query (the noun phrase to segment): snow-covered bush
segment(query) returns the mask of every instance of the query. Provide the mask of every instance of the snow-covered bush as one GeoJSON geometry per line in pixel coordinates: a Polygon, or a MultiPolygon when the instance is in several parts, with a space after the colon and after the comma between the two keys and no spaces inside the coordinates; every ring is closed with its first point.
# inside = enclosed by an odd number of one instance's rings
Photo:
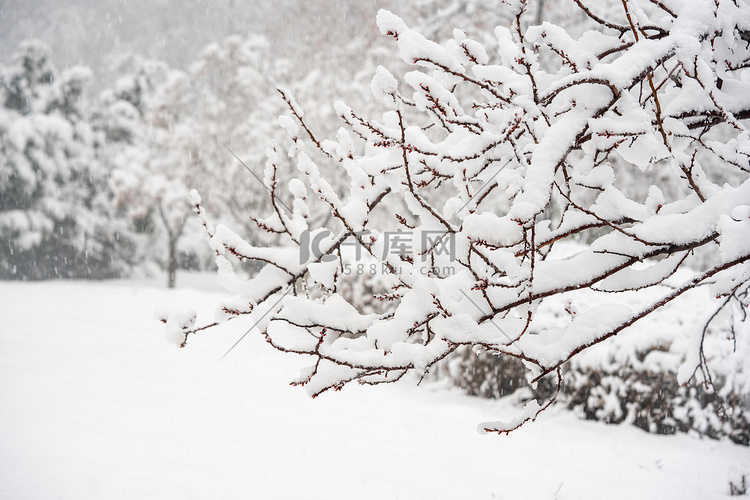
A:
{"type": "Polygon", "coordinates": [[[510,395],[522,388],[528,387],[528,382],[526,376],[528,371],[522,362],[514,358],[495,356],[489,353],[476,353],[470,348],[463,346],[450,356],[446,363],[441,365],[443,373],[437,374],[441,378],[448,378],[453,384],[472,396],[494,399],[510,395]]]}
{"type": "Polygon", "coordinates": [[[631,423],[647,431],[662,434],[672,434],[676,432],[694,432],[714,438],[728,437],[737,444],[750,445],[750,416],[747,403],[747,395],[729,392],[727,397],[721,397],[723,386],[720,380],[715,382],[715,389],[698,384],[680,384],[675,373],[668,371],[653,371],[637,370],[627,365],[610,372],[591,369],[579,372],[574,366],[566,371],[562,398],[567,406],[581,414],[584,418],[612,423],[631,423]]]}
{"type": "MultiPolygon", "coordinates": [[[[665,367],[647,363],[646,359],[655,355],[682,359],[680,352],[670,352],[669,346],[662,346],[637,353],[633,360],[618,358],[614,352],[616,347],[608,349],[609,356],[592,366],[575,359],[563,368],[563,385],[556,400],[584,418],[616,424],[630,423],[647,431],[662,434],[672,434],[676,432],[693,432],[715,438],[727,437],[739,444],[750,445],[750,406],[745,388],[728,384],[727,378],[715,372],[714,385],[699,384],[694,380],[686,384],[681,384],[675,371],[665,367]]],[[[486,354],[476,355],[469,349],[460,349],[452,357],[441,374],[468,394],[488,398],[496,398],[512,395],[519,399],[547,399],[555,388],[545,378],[533,387],[528,384],[527,371],[522,363],[512,358],[497,357],[486,354]]],[[[718,372],[724,371],[719,363],[718,372]]]]}
{"type": "MultiPolygon", "coordinates": [[[[196,209],[205,224],[224,284],[239,297],[219,308],[215,322],[197,327],[191,322],[167,325],[178,345],[210,325],[245,315],[254,315],[265,338],[278,350],[312,357],[313,364],[295,381],[314,396],[352,381],[368,384],[392,382],[412,371],[423,377],[435,364],[463,345],[522,361],[534,383],[549,377],[559,391],[563,367],[606,341],[632,336],[642,322],[682,303],[692,290],[709,288],[708,313],[683,326],[684,349],[677,372],[679,384],[696,377],[711,386],[710,326],[721,321],[739,345],[748,332],[746,317],[750,271],[750,136],[743,120],[749,117],[750,8],[732,1],[659,2],[623,0],[618,19],[604,19],[578,0],[574,1],[599,27],[576,38],[551,23],[525,28],[520,20],[527,3],[513,1],[514,24],[495,29],[500,63],[492,64],[486,48],[460,31],[442,45],[426,39],[388,11],[378,13],[380,31],[395,40],[401,58],[414,69],[398,78],[380,66],[372,81],[372,93],[387,109],[380,120],[364,117],[340,102],[335,106],[345,124],[333,140],[320,140],[308,126],[303,112],[288,92],[283,94],[292,115],[279,120],[295,143],[288,154],[296,159],[300,178],[289,182],[288,192],[273,180],[277,158],[270,157],[265,178],[272,203],[272,213],[257,222],[261,230],[279,234],[282,242],[274,248],[251,245],[224,225],[212,226],[195,195],[196,209]],[[383,312],[365,313],[339,291],[338,279],[353,267],[381,274],[379,296],[387,306],[383,312]],[[236,275],[232,265],[245,260],[264,265],[250,280],[236,275]],[[338,190],[319,172],[332,163],[349,184],[338,190]],[[574,254],[556,251],[561,242],[574,240],[588,243],[574,254]],[[629,180],[645,176],[653,181],[646,192],[632,192],[629,180]],[[308,223],[322,206],[332,215],[323,227],[308,223]],[[716,255],[712,262],[695,257],[700,248],[716,255]],[[598,298],[575,303],[579,290],[598,298]],[[353,244],[366,258],[341,249],[353,244]]],[[[531,401],[515,421],[482,423],[483,432],[508,432],[532,419],[555,399],[531,401]]],[[[733,386],[747,394],[748,367],[737,356],[731,358],[733,386]]]]}
{"type": "MultiPolygon", "coordinates": [[[[686,359],[693,333],[689,327],[712,313],[711,297],[706,289],[697,289],[685,295],[682,304],[667,305],[659,314],[646,318],[629,333],[618,336],[583,352],[566,364],[563,370],[563,384],[557,400],[583,417],[610,423],[630,423],[650,432],[669,434],[676,432],[694,432],[712,437],[726,436],[738,443],[750,445],[750,400],[746,383],[746,370],[742,360],[747,358],[750,346],[746,335],[729,344],[732,334],[726,323],[709,324],[710,333],[704,340],[703,350],[712,365],[712,383],[702,383],[694,377],[688,383],[681,383],[680,368],[692,366],[686,359]]],[[[532,386],[528,382],[528,372],[522,363],[512,358],[492,356],[487,353],[476,354],[468,349],[458,349],[439,374],[469,394],[489,398],[497,398],[513,394],[518,399],[547,399],[554,390],[547,378],[532,386]]],[[[579,291],[549,301],[537,310],[538,326],[552,327],[574,311],[573,302],[588,309],[601,300],[596,294],[579,291]]],[[[619,303],[632,307],[645,304],[659,296],[645,297],[630,293],[619,297],[619,303]]],[[[664,293],[677,281],[673,278],[662,286],[660,292],[664,293]]]]}

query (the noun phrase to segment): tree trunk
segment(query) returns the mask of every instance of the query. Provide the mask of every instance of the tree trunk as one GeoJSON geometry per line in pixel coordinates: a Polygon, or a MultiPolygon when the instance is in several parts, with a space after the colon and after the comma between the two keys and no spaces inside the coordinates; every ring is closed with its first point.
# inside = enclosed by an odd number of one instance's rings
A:
{"type": "Polygon", "coordinates": [[[540,25],[542,23],[543,19],[543,13],[545,2],[545,0],[538,0],[536,16],[535,23],[536,25],[540,25]]]}
{"type": "Polygon", "coordinates": [[[174,288],[177,268],[177,243],[183,232],[186,218],[182,217],[178,217],[174,226],[170,224],[170,220],[167,216],[161,203],[159,209],[160,216],[164,224],[167,235],[168,242],[167,263],[167,284],[168,288],[174,288]]]}
{"type": "Polygon", "coordinates": [[[177,254],[176,245],[177,239],[170,235],[168,239],[169,239],[168,248],[168,288],[174,288],[175,284],[175,279],[177,267],[177,254]]]}

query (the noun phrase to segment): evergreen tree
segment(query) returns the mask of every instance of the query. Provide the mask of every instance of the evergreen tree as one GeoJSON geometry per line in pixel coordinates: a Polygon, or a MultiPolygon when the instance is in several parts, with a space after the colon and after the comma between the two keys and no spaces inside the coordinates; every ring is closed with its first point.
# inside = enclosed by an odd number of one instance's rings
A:
{"type": "Polygon", "coordinates": [[[124,225],[117,222],[112,203],[113,195],[108,183],[108,173],[98,160],[98,143],[96,135],[86,120],[83,96],[86,83],[90,77],[90,71],[83,67],[73,67],[59,74],[50,61],[48,48],[36,42],[23,43],[11,66],[0,68],[0,223],[0,235],[3,242],[0,252],[0,277],[18,279],[42,279],[58,277],[85,277],[96,278],[117,276],[127,268],[127,260],[132,248],[127,242],[124,225]]]}

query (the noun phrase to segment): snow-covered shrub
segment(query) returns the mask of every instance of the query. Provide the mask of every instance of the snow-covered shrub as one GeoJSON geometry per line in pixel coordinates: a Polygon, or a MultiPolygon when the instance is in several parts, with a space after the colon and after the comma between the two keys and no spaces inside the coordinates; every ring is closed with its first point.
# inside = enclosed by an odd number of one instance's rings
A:
{"type": "MultiPolygon", "coordinates": [[[[734,337],[731,323],[715,320],[707,325],[702,351],[712,366],[711,379],[702,381],[683,372],[695,364],[687,360],[693,339],[691,327],[714,312],[709,290],[700,288],[686,293],[681,304],[666,305],[659,315],[648,316],[624,334],[586,350],[565,365],[561,393],[556,399],[585,418],[612,423],[630,423],[650,432],[665,434],[677,432],[694,432],[712,437],[726,436],[741,444],[750,444],[750,391],[747,384],[747,358],[750,348],[748,336],[734,337]]],[[[519,363],[507,359],[458,351],[447,363],[450,369],[442,371],[454,384],[471,394],[486,397],[501,397],[520,387],[538,399],[550,397],[549,379],[542,379],[533,388],[528,382],[526,371],[518,371],[519,363]]],[[[590,309],[600,303],[601,297],[590,291],[581,290],[550,299],[537,310],[537,327],[553,328],[567,323],[580,307],[590,309]]],[[[635,308],[642,307],[658,298],[660,290],[666,292],[689,273],[684,276],[675,276],[653,290],[623,294],[614,299],[624,306],[635,308]]],[[[573,245],[566,253],[580,251],[581,245],[573,245]]]]}
{"type": "Polygon", "coordinates": [[[736,483],[730,479],[729,486],[729,492],[730,496],[742,496],[746,495],[748,488],[746,475],[742,474],[738,481],[736,483]]]}
{"type": "MultiPolygon", "coordinates": [[[[304,113],[288,92],[283,94],[292,115],[279,121],[295,143],[288,154],[296,160],[300,178],[289,182],[289,195],[273,182],[273,160],[265,175],[273,209],[257,222],[260,229],[280,235],[275,247],[253,245],[222,224],[214,227],[194,194],[195,207],[207,229],[223,283],[239,297],[220,308],[213,324],[183,327],[179,345],[210,325],[253,314],[264,337],[278,350],[312,357],[313,363],[296,382],[313,396],[355,380],[367,385],[395,381],[412,371],[423,377],[434,365],[464,345],[523,361],[534,383],[549,375],[559,390],[564,366],[601,346],[634,335],[632,326],[682,304],[692,290],[711,290],[705,302],[709,312],[684,324],[677,379],[712,383],[711,323],[731,324],[738,340],[747,334],[746,312],[750,274],[750,135],[743,121],[749,116],[750,8],[732,1],[656,2],[625,1],[618,20],[606,20],[584,9],[599,27],[576,38],[550,23],[525,28],[520,21],[526,2],[511,2],[516,16],[512,26],[495,29],[500,62],[491,64],[487,49],[458,29],[442,46],[423,37],[390,12],[380,11],[377,21],[382,33],[395,40],[401,59],[414,68],[399,78],[380,66],[372,81],[372,93],[387,108],[381,119],[368,118],[339,102],[336,106],[344,125],[333,140],[321,140],[307,124],[304,113]],[[342,247],[356,245],[382,274],[380,295],[389,306],[383,312],[366,313],[338,291],[338,278],[354,263],[342,247]],[[646,192],[631,193],[628,179],[649,171],[659,171],[646,192]],[[232,271],[235,260],[257,261],[264,267],[248,280],[232,271]],[[574,240],[588,243],[573,254],[556,251],[561,242],[574,240]],[[704,248],[718,256],[714,262],[697,261],[695,251],[704,248]],[[335,165],[340,189],[320,173],[335,165]],[[392,244],[406,233],[412,238],[410,245],[392,244]],[[578,291],[598,298],[575,303],[578,291]],[[322,208],[332,216],[309,223],[322,208]],[[558,64],[541,66],[541,54],[558,64]]],[[[482,423],[482,431],[505,433],[534,418],[555,399],[530,402],[515,421],[482,423]]],[[[722,357],[738,388],[746,387],[747,371],[740,356],[722,357]]]]}
{"type": "Polygon", "coordinates": [[[528,386],[528,382],[526,378],[527,370],[523,363],[513,358],[509,358],[494,356],[488,353],[476,353],[470,348],[464,346],[456,351],[446,364],[445,374],[455,386],[459,387],[469,395],[495,399],[512,394],[519,389],[528,386]]]}
{"type": "Polygon", "coordinates": [[[750,445],[750,413],[748,409],[746,394],[729,393],[729,397],[721,397],[723,386],[720,381],[716,381],[716,389],[693,383],[684,385],[679,383],[675,373],[667,371],[650,371],[636,370],[631,366],[620,366],[613,373],[591,369],[582,372],[570,367],[565,374],[562,400],[571,408],[586,418],[611,423],[631,423],[647,431],[662,434],[671,434],[677,432],[694,432],[714,438],[728,437],[738,444],[750,445]]]}
{"type": "MultiPolygon", "coordinates": [[[[694,432],[714,438],[727,437],[739,444],[750,445],[750,406],[747,394],[726,390],[722,380],[715,380],[715,387],[695,383],[679,384],[676,372],[668,371],[653,371],[612,360],[606,369],[580,367],[574,362],[564,367],[562,389],[556,400],[584,418],[613,424],[628,423],[652,433],[671,434],[678,432],[694,432]]],[[[468,347],[458,350],[446,364],[444,376],[469,395],[487,398],[497,398],[518,394],[521,399],[528,399],[527,394],[540,401],[549,398],[555,389],[548,379],[542,379],[533,387],[529,385],[523,363],[514,359],[474,353],[468,347]]],[[[657,347],[654,351],[664,352],[657,347]]],[[[649,353],[641,353],[644,358],[649,353]]]]}

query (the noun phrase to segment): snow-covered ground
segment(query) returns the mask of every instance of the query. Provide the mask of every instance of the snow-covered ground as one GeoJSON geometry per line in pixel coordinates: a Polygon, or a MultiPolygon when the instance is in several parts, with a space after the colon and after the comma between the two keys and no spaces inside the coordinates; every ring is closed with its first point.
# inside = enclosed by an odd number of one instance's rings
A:
{"type": "Polygon", "coordinates": [[[729,481],[750,473],[749,448],[687,435],[652,436],[635,428],[580,421],[557,408],[508,437],[477,434],[476,423],[510,417],[519,411],[507,402],[473,399],[438,386],[416,387],[411,383],[364,388],[355,385],[311,401],[302,390],[288,385],[306,362],[274,351],[257,335],[250,334],[223,361],[216,362],[249,326],[238,321],[193,338],[183,351],[168,344],[153,313],[163,307],[203,304],[207,313],[222,296],[211,281],[193,280],[190,285],[170,292],[154,284],[129,281],[92,283],[76,282],[22,283],[0,282],[0,498],[5,499],[408,499],[711,499],[729,496],[729,481]]]}

